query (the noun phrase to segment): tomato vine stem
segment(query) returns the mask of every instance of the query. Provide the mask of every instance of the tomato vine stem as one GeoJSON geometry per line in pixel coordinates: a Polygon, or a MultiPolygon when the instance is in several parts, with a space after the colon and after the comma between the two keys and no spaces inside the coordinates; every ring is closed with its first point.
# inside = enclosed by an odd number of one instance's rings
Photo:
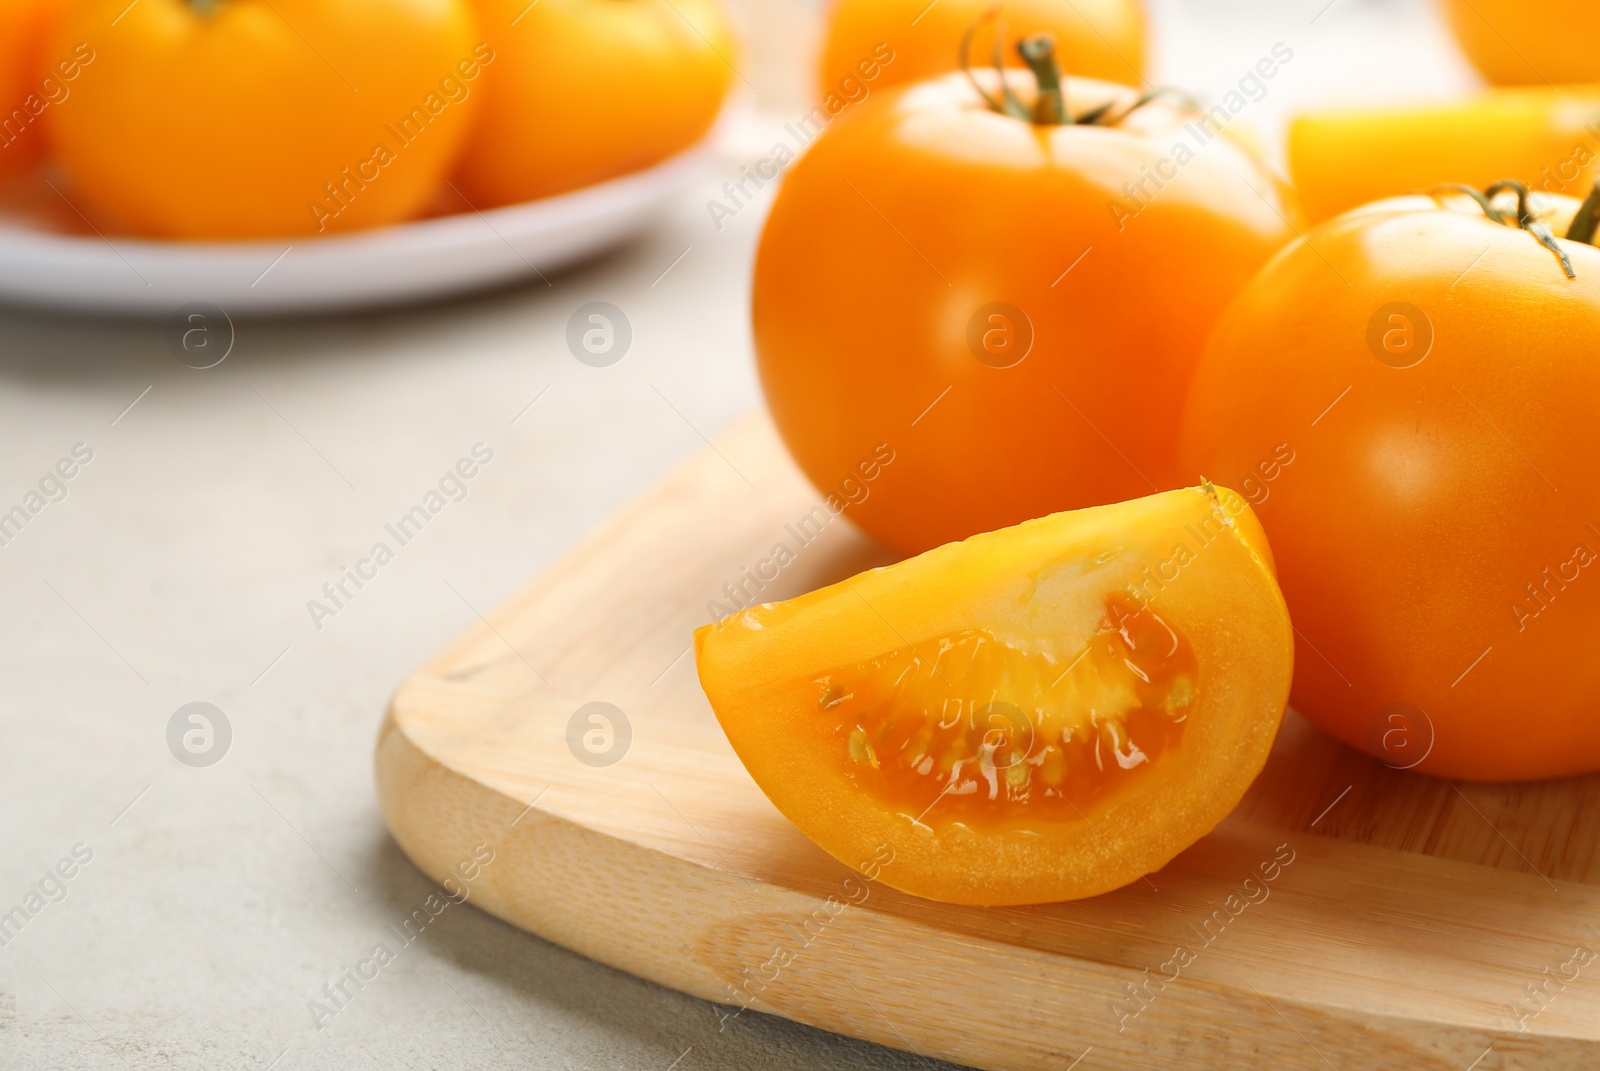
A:
{"type": "Polygon", "coordinates": [[[1016,42],[1017,53],[1033,73],[1037,90],[1032,109],[1024,104],[1011,89],[1003,63],[1003,43],[1006,35],[1001,3],[989,7],[963,34],[958,51],[959,65],[978,95],[990,109],[1000,114],[1042,126],[1069,125],[1116,126],[1138,110],[1164,95],[1176,98],[1190,108],[1198,107],[1191,95],[1172,87],[1160,87],[1144,93],[1118,111],[1115,99],[1074,116],[1068,105],[1065,81],[1056,55],[1054,39],[1049,34],[1039,34],[1016,42]],[[971,66],[972,45],[979,30],[991,22],[996,24],[991,59],[1001,90],[998,100],[980,83],[971,66]]]}
{"type": "Polygon", "coordinates": [[[975,90],[992,111],[1027,121],[1031,116],[1011,90],[1005,76],[1002,60],[1002,42],[1005,36],[1005,21],[999,17],[1003,4],[997,3],[986,10],[964,33],[960,43],[958,56],[960,68],[966,75],[975,90]],[[979,29],[989,22],[997,22],[992,53],[992,62],[999,79],[1002,95],[1000,100],[991,97],[973,73],[970,62],[970,52],[973,41],[979,29]]]}
{"type": "Polygon", "coordinates": [[[1600,230],[1600,180],[1582,203],[1571,224],[1566,235],[1566,239],[1594,246],[1597,230],[1600,230]]]}
{"type": "Polygon", "coordinates": [[[1555,236],[1548,225],[1536,218],[1529,205],[1529,191],[1524,184],[1511,180],[1501,180],[1480,191],[1462,184],[1448,184],[1437,188],[1435,192],[1446,191],[1464,194],[1472,198],[1490,220],[1500,225],[1515,226],[1530,233],[1538,242],[1556,255],[1567,278],[1575,279],[1576,275],[1568,255],[1557,243],[1555,236]],[[1515,219],[1509,218],[1493,204],[1496,197],[1506,192],[1516,192],[1517,206],[1515,219]]]}
{"type": "Polygon", "coordinates": [[[1161,97],[1171,97],[1188,109],[1198,110],[1199,104],[1192,95],[1178,87],[1163,86],[1146,91],[1118,113],[1112,114],[1116,101],[1109,101],[1078,116],[1076,120],[1078,124],[1116,126],[1133,113],[1161,97]]]}
{"type": "Polygon", "coordinates": [[[1049,35],[1041,34],[1018,42],[1017,51],[1033,72],[1036,80],[1037,92],[1031,121],[1039,125],[1069,125],[1075,122],[1067,108],[1060,69],[1055,57],[1053,40],[1049,35]]]}

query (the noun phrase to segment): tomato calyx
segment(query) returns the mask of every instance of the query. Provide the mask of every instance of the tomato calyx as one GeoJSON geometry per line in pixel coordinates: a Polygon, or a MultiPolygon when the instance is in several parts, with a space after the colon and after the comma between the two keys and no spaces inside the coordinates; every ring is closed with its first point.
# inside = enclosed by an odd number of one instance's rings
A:
{"type": "MultiPolygon", "coordinates": [[[[1012,91],[1005,76],[1002,58],[1002,42],[1005,36],[1005,22],[1000,16],[1002,4],[997,3],[985,11],[983,15],[964,32],[958,51],[959,65],[978,94],[991,109],[1001,114],[1028,121],[1033,121],[1033,114],[1012,91]],[[989,22],[996,22],[991,61],[997,73],[1001,91],[1001,99],[997,100],[990,96],[974,75],[970,63],[971,46],[979,29],[989,22]]],[[[1056,83],[1056,94],[1061,116],[1059,122],[1070,123],[1072,119],[1065,105],[1065,95],[1059,84],[1059,73],[1057,68],[1056,83]]],[[[1055,69],[1052,40],[1049,50],[1052,54],[1049,60],[1050,68],[1055,69]]],[[[1043,82],[1039,88],[1043,96],[1043,82]]]]}
{"type": "Polygon", "coordinates": [[[1037,93],[1031,118],[1036,125],[1067,125],[1075,122],[1067,108],[1061,80],[1061,72],[1054,53],[1054,41],[1049,35],[1042,34],[1017,42],[1017,52],[1035,74],[1037,93]]]}
{"type": "Polygon", "coordinates": [[[1198,110],[1199,105],[1193,96],[1180,88],[1172,86],[1160,86],[1144,92],[1120,112],[1113,112],[1114,102],[1108,102],[1078,116],[1076,122],[1080,124],[1111,126],[1116,126],[1136,111],[1162,97],[1170,97],[1189,110],[1198,110]]]}
{"type": "MultiPolygon", "coordinates": [[[[1481,191],[1463,184],[1450,184],[1437,188],[1433,193],[1450,192],[1463,194],[1471,198],[1491,221],[1500,225],[1517,227],[1530,233],[1538,242],[1556,255],[1567,278],[1577,279],[1569,256],[1556,242],[1555,236],[1548,225],[1538,219],[1529,205],[1529,191],[1524,184],[1511,180],[1503,180],[1492,184],[1481,191]],[[1495,199],[1503,194],[1513,192],[1518,196],[1515,217],[1509,217],[1494,204],[1495,199]]],[[[1570,228],[1567,237],[1572,240],[1573,234],[1570,228]]],[[[1577,227],[1578,220],[1575,216],[1573,230],[1577,227]]],[[[1600,212],[1600,203],[1595,209],[1600,212]]]]}
{"type": "Polygon", "coordinates": [[[1143,93],[1127,106],[1117,110],[1115,101],[1109,101],[1076,116],[1069,110],[1061,69],[1056,57],[1054,40],[1050,34],[1038,34],[1017,42],[1016,51],[1035,77],[1036,95],[1031,109],[1013,92],[1006,78],[1002,57],[1002,42],[1005,37],[1005,22],[999,16],[1002,5],[996,4],[987,10],[963,35],[959,50],[959,64],[977,93],[990,109],[1000,114],[1042,126],[1069,125],[1116,126],[1136,111],[1162,96],[1173,96],[1190,108],[1197,106],[1190,95],[1173,87],[1161,87],[1143,93]],[[994,98],[974,76],[970,61],[971,46],[978,30],[990,22],[996,22],[991,61],[1000,85],[1000,98],[994,98]]]}
{"type": "Polygon", "coordinates": [[[1591,245],[1595,244],[1595,237],[1600,228],[1600,181],[1597,182],[1576,213],[1565,237],[1569,240],[1591,245]]]}

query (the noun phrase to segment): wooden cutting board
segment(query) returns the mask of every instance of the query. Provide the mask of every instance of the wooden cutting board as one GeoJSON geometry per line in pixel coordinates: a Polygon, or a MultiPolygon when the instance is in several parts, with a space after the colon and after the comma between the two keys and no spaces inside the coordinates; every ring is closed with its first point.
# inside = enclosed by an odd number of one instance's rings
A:
{"type": "Polygon", "coordinates": [[[842,519],[801,547],[792,526],[821,500],[787,459],[767,419],[755,416],[670,476],[418,670],[398,688],[377,743],[376,776],[381,805],[397,842],[425,873],[505,921],[636,975],[727,1005],[723,1026],[734,1030],[745,1006],[913,1052],[989,1069],[1200,1068],[1593,1071],[1600,1063],[1600,778],[1511,786],[1458,785],[1392,770],[1339,744],[1291,714],[1264,774],[1229,821],[1152,878],[1094,900],[1030,908],[978,909],[928,903],[861,878],[814,847],[769,804],[726,744],[695,679],[690,633],[781,542],[798,553],[759,594],[762,601],[788,597],[889,559],[842,519]],[[591,720],[595,701],[615,706],[608,723],[591,720]]]}

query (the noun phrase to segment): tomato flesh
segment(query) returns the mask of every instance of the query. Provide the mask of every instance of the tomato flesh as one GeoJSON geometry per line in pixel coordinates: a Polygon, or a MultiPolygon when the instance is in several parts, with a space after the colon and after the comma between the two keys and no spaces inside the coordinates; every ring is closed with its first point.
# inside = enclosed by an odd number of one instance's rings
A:
{"type": "Polygon", "coordinates": [[[1106,619],[1079,655],[1067,662],[1011,644],[984,629],[971,629],[901,649],[816,680],[819,710],[825,712],[844,771],[862,790],[938,825],[957,821],[988,826],[1040,819],[1069,820],[1136,780],[1182,740],[1184,720],[1195,697],[1198,673],[1192,648],[1176,630],[1152,610],[1141,611],[1122,595],[1108,599],[1106,619]]]}
{"type": "Polygon", "coordinates": [[[756,605],[696,631],[696,659],[703,688],[737,755],[772,802],[818,845],[848,865],[892,858],[873,878],[931,899],[973,904],[1039,903],[1097,895],[1141,878],[1208,833],[1235,805],[1266,760],[1288,696],[1294,644],[1264,536],[1245,500],[1227,490],[1194,488],[1040,519],[945,546],[785,602],[756,605]]]}

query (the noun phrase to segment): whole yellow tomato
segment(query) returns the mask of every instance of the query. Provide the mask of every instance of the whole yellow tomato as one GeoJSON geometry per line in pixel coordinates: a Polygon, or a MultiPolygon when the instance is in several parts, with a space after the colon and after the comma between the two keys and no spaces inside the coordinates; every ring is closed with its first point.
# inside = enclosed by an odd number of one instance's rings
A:
{"type": "MultiPolygon", "coordinates": [[[[851,93],[852,87],[862,83],[867,64],[882,64],[881,86],[916,81],[956,70],[962,36],[995,6],[988,0],[835,0],[828,16],[826,34],[818,72],[822,93],[851,93]]],[[[1052,35],[1063,71],[1068,75],[1136,85],[1143,85],[1146,59],[1146,16],[1141,0],[1008,0],[1002,10],[1007,31],[1019,39],[1042,33],[1052,35]]],[[[1002,53],[1008,65],[1021,66],[1004,43],[1002,53]]]]}
{"type": "Polygon", "coordinates": [[[477,207],[503,205],[561,193],[649,167],[698,141],[712,127],[735,71],[736,47],[723,13],[713,0],[477,0],[485,35],[499,57],[489,74],[484,110],[458,169],[458,186],[477,207]]]}
{"type": "MultiPolygon", "coordinates": [[[[1195,378],[1184,422],[1183,453],[1188,468],[1237,486],[1252,501],[1268,535],[1297,637],[1292,705],[1341,739],[1395,765],[1451,778],[1514,780],[1600,771],[1600,513],[1600,364],[1593,359],[1600,332],[1600,249],[1519,229],[1514,201],[1496,202],[1496,219],[1464,195],[1382,201],[1322,224],[1275,258],[1240,295],[1218,326],[1195,378]]],[[[1547,222],[1559,232],[1575,205],[1559,197],[1547,222]]]]}
{"type": "Polygon", "coordinates": [[[1400,107],[1389,106],[1317,111],[1301,114],[1292,123],[1287,144],[1291,178],[1311,222],[1319,222],[1375,200],[1428,190],[1447,183],[1462,183],[1481,188],[1504,179],[1514,179],[1541,193],[1572,195],[1587,192],[1600,158],[1600,89],[1589,87],[1541,87],[1491,90],[1462,100],[1400,107]]]}
{"type": "MultiPolygon", "coordinates": [[[[895,457],[849,516],[878,540],[909,553],[1053,512],[1133,498],[1179,483],[1175,462],[1177,425],[1191,373],[1216,318],[1235,293],[1292,236],[1288,193],[1254,154],[1227,135],[1227,112],[1203,113],[1161,97],[1138,108],[1136,90],[1103,82],[1067,79],[1064,100],[1043,94],[1034,104],[1072,113],[1075,123],[997,112],[960,73],[874,96],[836,118],[793,165],[775,199],[758,251],[753,288],[754,339],[763,386],[778,427],[801,467],[819,488],[833,488],[886,450],[895,457]]],[[[1007,75],[1019,98],[1035,98],[1033,76],[1017,71],[1007,75]]],[[[991,100],[1000,92],[995,71],[979,71],[991,100]]]]}
{"type": "Polygon", "coordinates": [[[350,230],[406,219],[433,197],[471,122],[481,72],[494,56],[480,41],[466,0],[207,0],[86,0],[61,25],[49,54],[68,53],[82,42],[95,54],[66,104],[45,112],[51,144],[69,178],[73,200],[111,227],[149,236],[192,239],[285,236],[350,230]]]}
{"type": "Polygon", "coordinates": [[[1543,85],[1600,81],[1600,54],[1595,45],[1600,36],[1600,6],[1590,0],[1443,0],[1449,22],[1462,49],[1481,74],[1492,83],[1503,85],[1543,85]]]}
{"type": "Polygon", "coordinates": [[[68,55],[45,57],[43,49],[59,15],[60,0],[0,0],[0,182],[32,168],[43,155],[44,137],[39,127],[44,110],[67,99],[81,66],[78,56],[68,55]]]}

